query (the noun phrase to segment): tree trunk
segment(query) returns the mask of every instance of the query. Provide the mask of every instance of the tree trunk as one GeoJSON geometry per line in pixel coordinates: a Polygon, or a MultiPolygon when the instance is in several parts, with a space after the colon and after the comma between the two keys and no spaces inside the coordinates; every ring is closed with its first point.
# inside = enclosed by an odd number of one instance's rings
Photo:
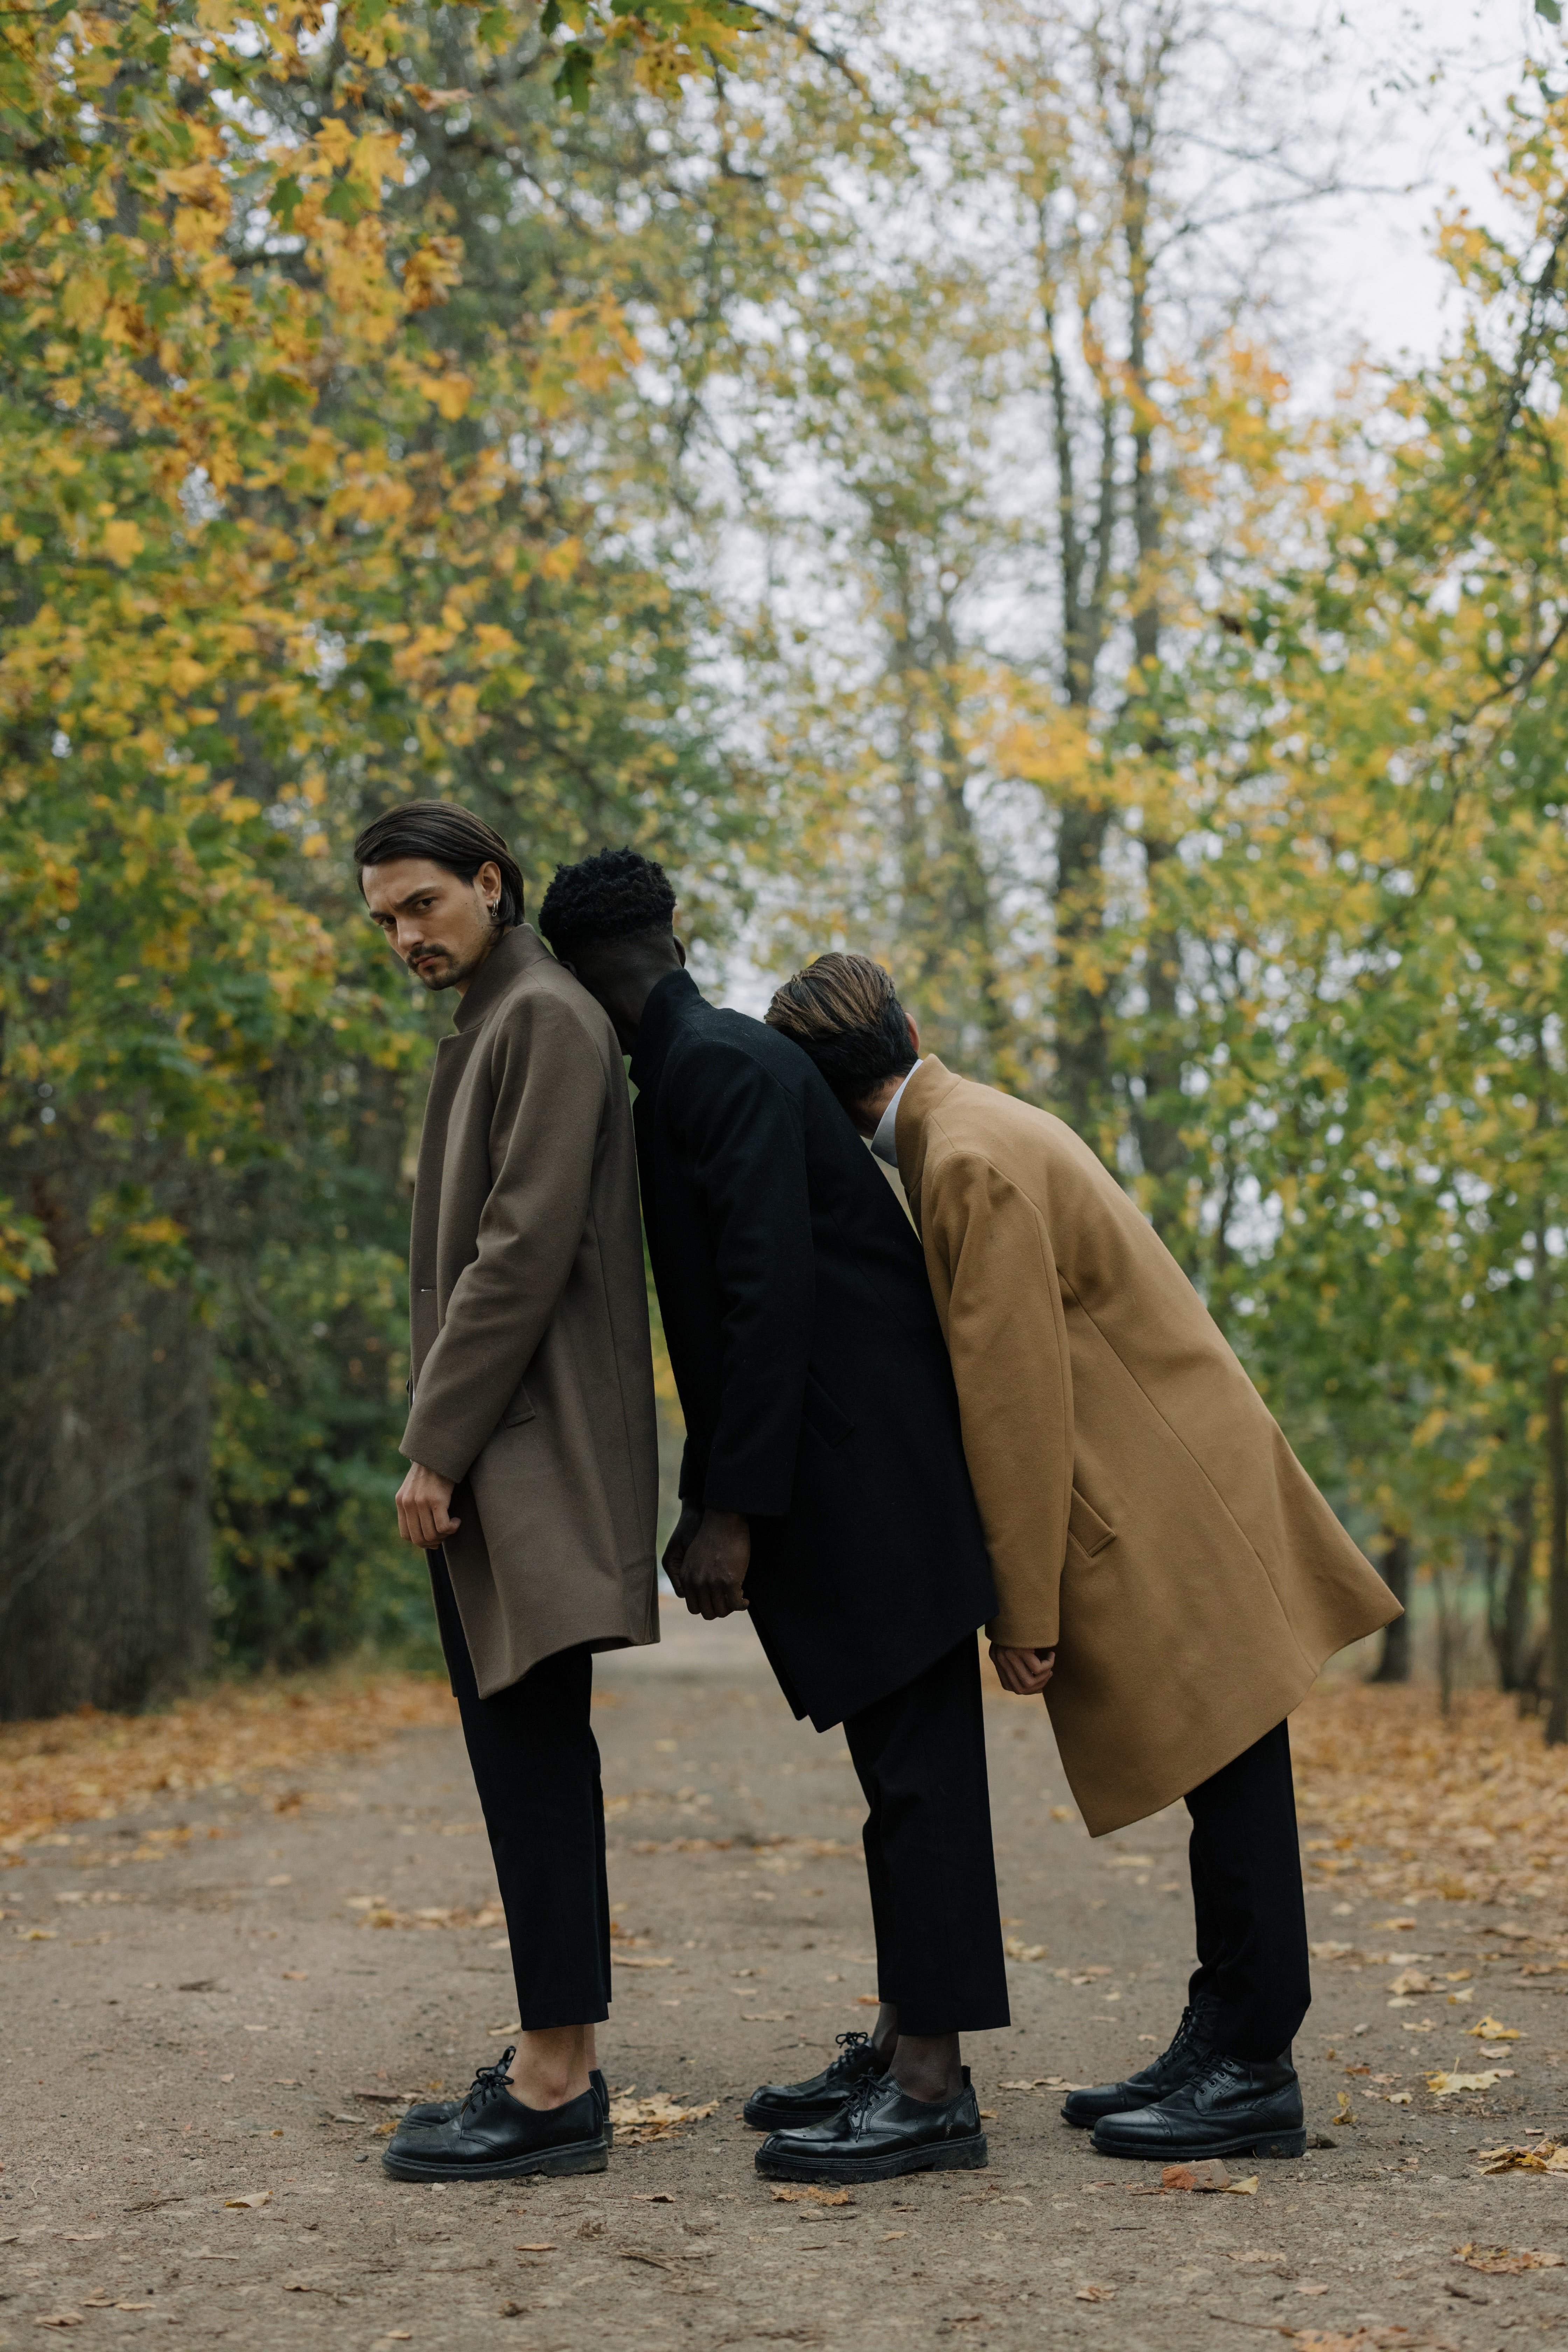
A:
{"type": "Polygon", "coordinates": [[[0,1719],[47,1716],[82,1706],[134,1710],[183,1686],[207,1661],[210,1617],[208,1481],[212,1338],[195,1319],[188,1293],[149,1286],[136,1270],[109,1263],[91,1246],[57,1276],[40,1283],[9,1317],[0,1406],[0,1719]]]}
{"type": "MultiPolygon", "coordinates": [[[[1384,1628],[1379,1664],[1367,1680],[1376,1684],[1406,1683],[1410,1677],[1410,1620],[1407,1612],[1384,1628]]],[[[1410,1578],[1410,1541],[1408,1534],[1384,1528],[1382,1555],[1376,1565],[1394,1598],[1408,1611],[1410,1578]]]]}
{"type": "Polygon", "coordinates": [[[1548,1747],[1568,1743],[1568,1439],[1564,1427],[1563,1374],[1562,1362],[1553,1354],[1549,1360],[1545,1386],[1550,1510],[1549,1535],[1549,1630],[1548,1675],[1550,1700],[1545,1737],[1548,1747]]]}
{"type": "Polygon", "coordinates": [[[1500,1588],[1497,1572],[1502,1546],[1500,1531],[1489,1532],[1487,1559],[1488,1630],[1498,1670],[1500,1688],[1505,1693],[1519,1693],[1524,1688],[1528,1673],[1527,1658],[1531,1588],[1535,1537],[1535,1494],[1533,1485],[1528,1483],[1516,1493],[1509,1507],[1511,1534],[1507,1574],[1500,1588]]]}

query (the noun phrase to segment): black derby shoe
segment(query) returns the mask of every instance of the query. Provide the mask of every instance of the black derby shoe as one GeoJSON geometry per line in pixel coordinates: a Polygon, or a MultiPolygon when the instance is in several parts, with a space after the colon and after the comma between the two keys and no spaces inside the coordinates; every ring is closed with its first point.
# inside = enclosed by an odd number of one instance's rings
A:
{"type": "Polygon", "coordinates": [[[588,2173],[605,2170],[609,2158],[596,2096],[593,2089],[552,2110],[533,2110],[513,2097],[504,2083],[510,2051],[498,2066],[481,2069],[457,2115],[426,2126],[402,2123],[383,2156],[384,2169],[395,2179],[422,2182],[588,2173]]]}
{"type": "MultiPolygon", "coordinates": [[[[449,2121],[459,2113],[464,2102],[460,2100],[416,2103],[405,2109],[399,2126],[421,2128],[449,2121]]],[[[609,2095],[605,2078],[602,2071],[596,2068],[590,2071],[590,2085],[598,2105],[602,2130],[607,2147],[613,2147],[615,2126],[609,2116],[609,2095]]],[[[509,2047],[503,2053],[500,2065],[503,2080],[515,2054],[515,2047],[509,2047]]],[[[489,2075],[490,2069],[481,2068],[476,2075],[476,2086],[481,2077],[489,2075]]]]}
{"type": "Polygon", "coordinates": [[[1306,2152],[1304,2114],[1300,2084],[1288,2051],[1279,2062],[1253,2063],[1213,2053],[1203,2071],[1154,2105],[1103,2116],[1094,2129],[1092,2146],[1099,2155],[1172,2163],[1241,2155],[1263,2158],[1300,2158],[1306,2152]]]}
{"type": "Polygon", "coordinates": [[[1076,2089],[1069,2093],[1060,2111],[1064,2120],[1078,2128],[1091,2128],[1105,2116],[1156,2105],[1204,2069],[1213,2053],[1212,2026],[1215,2011],[1207,2003],[1184,2008],[1176,2033],[1167,2050],[1137,2073],[1119,2083],[1076,2089]]]}
{"type": "Polygon", "coordinates": [[[758,2089],[744,2105],[744,2121],[753,2128],[767,2132],[796,2128],[826,2121],[837,2115],[862,2081],[879,2075],[884,2070],[874,2051],[869,2037],[861,2032],[837,2035],[839,2053],[823,2072],[795,2084],[766,2084],[758,2089]]]}
{"type": "Polygon", "coordinates": [[[965,2068],[963,2091],[952,2101],[932,2103],[908,2098],[888,2075],[865,2077],[835,2116],[818,2124],[771,2135],[756,2152],[756,2169],[765,2177],[812,2182],[857,2182],[886,2179],[921,2171],[984,2168],[989,2158],[975,2096],[965,2068]]]}

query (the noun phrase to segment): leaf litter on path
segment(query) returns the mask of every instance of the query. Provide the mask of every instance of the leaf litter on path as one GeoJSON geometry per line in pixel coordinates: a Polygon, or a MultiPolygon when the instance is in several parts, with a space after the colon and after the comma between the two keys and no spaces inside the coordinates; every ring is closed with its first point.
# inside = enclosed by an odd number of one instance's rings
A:
{"type": "Polygon", "coordinates": [[[1477,2151],[1482,2158],[1482,2173],[1498,2174],[1512,2171],[1544,2172],[1568,2175],[1568,2144],[1544,2137],[1530,2144],[1507,2144],[1477,2151]]]}
{"type": "Polygon", "coordinates": [[[1484,2246],[1470,2241],[1455,2250],[1458,2259],[1471,2269],[1489,2274],[1518,2274],[1532,2270],[1564,2266],[1565,2257],[1558,2252],[1500,2246],[1484,2246]]]}

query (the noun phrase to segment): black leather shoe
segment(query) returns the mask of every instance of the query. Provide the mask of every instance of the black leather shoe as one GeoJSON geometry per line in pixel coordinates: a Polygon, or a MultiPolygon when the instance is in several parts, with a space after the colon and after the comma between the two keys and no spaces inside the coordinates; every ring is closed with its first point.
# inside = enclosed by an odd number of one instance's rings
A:
{"type": "Polygon", "coordinates": [[[756,2169],[765,2177],[815,2182],[856,2182],[886,2179],[919,2171],[984,2168],[988,2161],[986,2138],[981,2127],[977,2101],[965,2067],[963,2091],[952,2101],[932,2103],[908,2098],[888,2074],[865,2077],[833,2116],[816,2125],[770,2135],[756,2153],[756,2169]]]}
{"type": "Polygon", "coordinates": [[[1306,2151],[1304,2114],[1300,2084],[1288,2049],[1279,2062],[1254,2063],[1213,2053],[1203,2070],[1156,2105],[1103,2116],[1095,2127],[1092,2144],[1097,2154],[1171,2163],[1241,2155],[1267,2158],[1300,2158],[1306,2151]]]}
{"type": "Polygon", "coordinates": [[[607,2168],[608,2152],[593,2089],[554,2109],[535,2111],[513,2097],[506,2086],[506,2070],[512,2053],[508,2052],[497,2066],[481,2069],[457,2115],[429,2126],[401,2124],[383,2157],[384,2168],[394,2178],[422,2182],[597,2172],[607,2168]]]}
{"type": "MultiPolygon", "coordinates": [[[[426,2127],[433,2125],[449,2121],[459,2113],[464,2103],[461,2099],[418,2103],[408,2107],[400,2119],[400,2126],[426,2127]]],[[[596,2068],[590,2071],[590,2085],[598,2105],[601,2126],[607,2147],[613,2147],[614,2126],[609,2117],[609,2095],[605,2078],[602,2071],[596,2068]]],[[[515,2047],[508,2047],[500,2063],[504,2074],[515,2054],[515,2047]]],[[[480,2074],[488,2074],[489,2070],[481,2068],[480,2074]]]]}
{"type": "Polygon", "coordinates": [[[1214,2053],[1213,2025],[1216,2011],[1212,2003],[1185,2007],[1175,2034],[1167,2050],[1133,2075],[1115,2084],[1077,2089],[1069,2093],[1061,2110],[1062,2118],[1076,2127],[1090,2128],[1105,2116],[1156,2105],[1203,2070],[1214,2053]]]}
{"type": "Polygon", "coordinates": [[[847,2032],[836,2036],[840,2053],[819,2074],[795,2084],[766,2084],[758,2089],[746,2103],[743,2112],[746,2124],[763,2131],[793,2129],[826,2121],[837,2115],[862,2081],[879,2076],[886,2069],[875,2053],[869,2037],[862,2032],[847,2032]]]}

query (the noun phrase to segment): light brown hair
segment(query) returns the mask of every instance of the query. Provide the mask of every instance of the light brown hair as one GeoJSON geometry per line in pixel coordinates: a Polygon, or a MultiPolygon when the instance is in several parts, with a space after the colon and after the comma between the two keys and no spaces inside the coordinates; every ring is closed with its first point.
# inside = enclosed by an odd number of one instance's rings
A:
{"type": "Polygon", "coordinates": [[[917,1058],[910,1041],[907,1020],[889,972],[870,957],[852,952],[832,951],[820,957],[777,990],[764,1017],[768,1024],[789,1036],[808,1054],[840,1100],[850,1105],[866,1097],[887,1077],[906,1072],[917,1058]]]}

